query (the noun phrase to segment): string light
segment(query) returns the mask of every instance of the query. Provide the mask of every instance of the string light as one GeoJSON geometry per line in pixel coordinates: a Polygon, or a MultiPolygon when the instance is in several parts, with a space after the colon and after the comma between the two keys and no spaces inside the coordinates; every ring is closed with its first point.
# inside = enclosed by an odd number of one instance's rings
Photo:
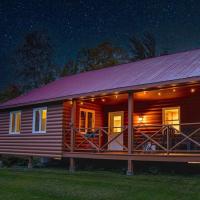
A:
{"type": "Polygon", "coordinates": [[[94,98],[91,98],[91,101],[94,102],[94,98]]]}
{"type": "Polygon", "coordinates": [[[173,92],[176,92],[176,89],[174,87],[173,92]]]}
{"type": "Polygon", "coordinates": [[[118,97],[118,95],[115,95],[116,100],[118,97]]]}
{"type": "Polygon", "coordinates": [[[161,92],[158,92],[158,96],[161,96],[161,92]]]}
{"type": "Polygon", "coordinates": [[[193,88],[191,88],[190,92],[193,93],[195,92],[195,89],[193,88]]]}
{"type": "Polygon", "coordinates": [[[102,99],[102,102],[105,102],[105,99],[102,99]]]}
{"type": "Polygon", "coordinates": [[[81,105],[83,105],[83,102],[80,102],[81,105]]]}

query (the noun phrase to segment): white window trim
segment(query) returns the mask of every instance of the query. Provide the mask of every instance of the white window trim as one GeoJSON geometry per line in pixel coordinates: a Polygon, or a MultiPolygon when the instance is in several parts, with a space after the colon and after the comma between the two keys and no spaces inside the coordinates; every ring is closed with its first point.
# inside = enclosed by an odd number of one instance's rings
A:
{"type": "MultiPolygon", "coordinates": [[[[10,116],[9,121],[10,119],[9,124],[9,134],[20,134],[21,128],[21,114],[22,114],[21,110],[16,110],[18,111],[12,111],[10,112],[10,116]],[[20,113],[20,131],[18,132],[15,131],[14,133],[12,130],[12,122],[11,124],[12,120],[12,114],[17,114],[15,113],[20,113]]],[[[16,117],[15,119],[15,127],[16,125],[16,117]]],[[[16,126],[15,129],[16,131],[16,126]]]]}
{"type": "MultiPolygon", "coordinates": [[[[34,108],[33,110],[33,114],[32,129],[32,133],[35,134],[41,134],[46,133],[46,130],[44,131],[38,130],[40,131],[35,131],[35,115],[36,111],[46,109],[47,112],[47,107],[40,107],[38,108],[34,108]]],[[[41,119],[39,122],[39,129],[41,129],[41,119]]],[[[46,117],[46,127],[47,129],[47,115],[46,117]]]]}
{"type": "Polygon", "coordinates": [[[88,120],[88,112],[89,112],[93,113],[94,117],[93,122],[92,121],[93,125],[92,123],[94,129],[95,125],[95,110],[88,109],[84,108],[80,108],[79,117],[79,127],[80,133],[86,134],[84,133],[88,132],[86,131],[88,127],[87,128],[88,120]],[[86,128],[85,126],[86,130],[85,131],[81,131],[81,111],[83,111],[87,113],[85,122],[86,128]]]}

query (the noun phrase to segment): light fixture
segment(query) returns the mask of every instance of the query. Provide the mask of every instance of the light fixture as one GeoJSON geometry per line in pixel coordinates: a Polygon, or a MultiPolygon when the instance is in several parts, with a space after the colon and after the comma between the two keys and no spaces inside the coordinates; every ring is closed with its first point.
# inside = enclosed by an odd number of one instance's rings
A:
{"type": "Polygon", "coordinates": [[[145,94],[148,92],[146,91],[142,92],[145,94]]]}
{"type": "Polygon", "coordinates": [[[138,118],[138,122],[141,123],[143,122],[143,116],[141,114],[138,118]]]}
{"type": "Polygon", "coordinates": [[[193,93],[195,92],[195,89],[193,88],[191,88],[190,92],[193,93]]]}
{"type": "Polygon", "coordinates": [[[176,92],[176,89],[174,87],[173,92],[176,92]]]}
{"type": "Polygon", "coordinates": [[[118,97],[118,95],[115,95],[116,100],[118,97]]]}
{"type": "Polygon", "coordinates": [[[158,96],[161,96],[161,92],[158,92],[158,96]]]}
{"type": "Polygon", "coordinates": [[[91,98],[91,100],[93,103],[95,99],[93,98],[91,98]]]}
{"type": "Polygon", "coordinates": [[[83,102],[81,100],[80,104],[83,105],[83,102]]]}
{"type": "Polygon", "coordinates": [[[105,102],[105,99],[102,99],[102,102],[105,102]]]}
{"type": "Polygon", "coordinates": [[[72,106],[72,100],[71,100],[69,102],[72,106]]]}

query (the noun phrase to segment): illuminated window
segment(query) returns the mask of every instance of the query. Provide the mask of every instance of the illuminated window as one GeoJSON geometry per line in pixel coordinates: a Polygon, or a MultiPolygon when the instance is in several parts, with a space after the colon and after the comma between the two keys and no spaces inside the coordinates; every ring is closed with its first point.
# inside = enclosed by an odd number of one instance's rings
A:
{"type": "Polygon", "coordinates": [[[122,127],[122,115],[115,115],[113,118],[113,132],[116,133],[120,133],[122,130],[121,125],[122,127]]]}
{"type": "Polygon", "coordinates": [[[33,110],[33,133],[46,133],[46,129],[47,113],[47,108],[37,108],[33,110]]]}
{"type": "Polygon", "coordinates": [[[9,129],[10,134],[19,134],[21,129],[21,111],[13,111],[15,112],[10,112],[10,131],[9,129]]]}
{"type": "Polygon", "coordinates": [[[172,125],[172,127],[176,130],[177,134],[180,130],[180,109],[179,107],[175,107],[173,108],[163,108],[163,124],[168,125],[172,125]]]}
{"type": "Polygon", "coordinates": [[[80,115],[79,124],[80,132],[84,133],[92,131],[92,129],[94,129],[95,116],[95,112],[94,110],[84,109],[80,108],[80,115]]]}

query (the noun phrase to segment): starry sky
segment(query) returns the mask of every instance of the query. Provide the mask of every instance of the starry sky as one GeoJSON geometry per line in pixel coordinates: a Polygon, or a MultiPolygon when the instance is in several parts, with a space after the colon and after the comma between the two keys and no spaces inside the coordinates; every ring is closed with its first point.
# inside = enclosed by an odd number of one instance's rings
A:
{"type": "Polygon", "coordinates": [[[85,47],[92,47],[103,41],[110,41],[128,50],[128,38],[134,34],[139,36],[147,31],[153,33],[156,38],[158,51],[166,50],[170,53],[192,49],[196,48],[200,48],[200,0],[0,0],[0,90],[12,83],[13,77],[15,78],[14,70],[10,66],[10,58],[16,48],[20,43],[28,32],[39,30],[43,31],[47,31],[51,39],[55,49],[55,61],[58,66],[62,66],[66,63],[68,59],[75,57],[79,49],[85,47]]]}

